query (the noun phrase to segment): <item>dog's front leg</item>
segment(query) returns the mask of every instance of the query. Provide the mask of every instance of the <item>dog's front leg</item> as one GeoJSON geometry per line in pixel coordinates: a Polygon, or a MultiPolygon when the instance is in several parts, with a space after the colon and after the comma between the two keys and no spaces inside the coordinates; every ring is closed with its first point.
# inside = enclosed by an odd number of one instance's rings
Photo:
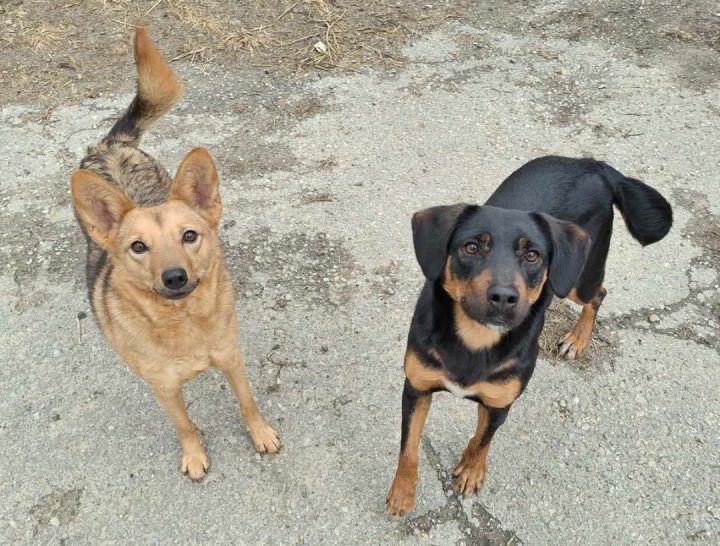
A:
{"type": "Polygon", "coordinates": [[[401,446],[396,474],[386,500],[388,512],[394,516],[401,516],[409,512],[414,508],[416,488],[418,479],[418,452],[419,444],[432,399],[432,392],[418,392],[406,379],[402,397],[402,415],[401,446]]]}
{"type": "Polygon", "coordinates": [[[244,357],[239,350],[235,349],[229,359],[222,362],[217,362],[217,367],[222,371],[231,387],[238,401],[241,414],[253,442],[255,449],[259,452],[275,453],[280,449],[281,443],[277,432],[265,421],[258,408],[247,376],[244,357]]]}
{"type": "Polygon", "coordinates": [[[460,462],[454,471],[455,481],[455,488],[458,493],[467,496],[477,493],[482,488],[486,473],[487,459],[493,435],[506,419],[510,406],[503,408],[496,408],[488,407],[478,401],[478,419],[476,433],[470,440],[464,451],[460,462]]]}
{"type": "Polygon", "coordinates": [[[181,383],[175,383],[171,385],[151,385],[158,403],[166,412],[174,424],[182,447],[182,455],[181,470],[194,480],[201,480],[205,475],[211,463],[203,447],[199,432],[189,417],[186,408],[181,383]]]}

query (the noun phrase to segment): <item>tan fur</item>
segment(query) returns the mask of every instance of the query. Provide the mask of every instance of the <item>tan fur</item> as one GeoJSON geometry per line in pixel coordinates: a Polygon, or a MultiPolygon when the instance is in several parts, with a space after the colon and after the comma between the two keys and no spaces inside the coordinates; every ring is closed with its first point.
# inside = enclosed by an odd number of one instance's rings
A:
{"type": "Polygon", "coordinates": [[[394,516],[401,516],[413,510],[415,503],[415,495],[418,478],[418,452],[419,444],[431,403],[431,395],[428,394],[419,398],[411,417],[405,449],[400,452],[396,474],[386,500],[389,513],[394,516]]]}
{"type": "MultiPolygon", "coordinates": [[[[456,492],[467,496],[474,494],[482,488],[485,476],[490,445],[489,441],[481,448],[481,441],[489,425],[489,408],[504,408],[513,402],[519,395],[521,387],[521,382],[519,378],[512,378],[501,383],[487,382],[479,382],[466,388],[482,400],[483,404],[478,404],[478,419],[476,432],[469,442],[464,451],[460,462],[454,471],[456,492]]],[[[511,359],[507,365],[511,366],[516,363],[511,359]]]]}
{"type": "Polygon", "coordinates": [[[167,111],[173,107],[182,96],[183,89],[174,71],[164,57],[156,48],[143,27],[140,27],[136,30],[134,56],[138,72],[138,86],[141,91],[142,98],[155,106],[157,110],[167,111]]]}
{"type": "Polygon", "coordinates": [[[454,308],[457,334],[466,346],[474,351],[479,351],[487,349],[497,344],[503,336],[502,332],[491,329],[471,319],[463,310],[459,304],[455,301],[454,308]]]}
{"type": "Polygon", "coordinates": [[[547,280],[547,270],[543,272],[543,276],[539,284],[534,287],[528,287],[518,274],[515,284],[521,298],[527,299],[530,305],[535,304],[542,294],[543,289],[547,280]]]}
{"type": "Polygon", "coordinates": [[[443,387],[447,378],[446,373],[441,369],[431,368],[425,365],[413,351],[408,351],[405,356],[404,370],[406,376],[413,388],[419,391],[429,391],[433,389],[443,387]]]}
{"type": "MultiPolygon", "coordinates": [[[[414,509],[417,478],[418,453],[417,449],[431,402],[431,390],[441,388],[446,388],[451,380],[443,368],[432,368],[426,365],[413,350],[408,350],[405,356],[404,370],[407,379],[415,390],[428,393],[420,398],[412,415],[404,449],[400,453],[395,477],[387,497],[387,508],[390,515],[401,516],[414,509]]],[[[465,449],[460,463],[455,471],[457,490],[463,494],[471,494],[480,489],[484,480],[489,444],[480,449],[480,441],[487,428],[489,420],[488,408],[504,408],[509,405],[519,396],[522,385],[520,378],[514,377],[500,382],[482,381],[463,388],[467,396],[474,396],[480,399],[483,404],[478,404],[478,422],[476,434],[465,449]]],[[[516,364],[516,359],[509,359],[492,372],[497,373],[508,369],[516,364]]],[[[434,359],[442,363],[438,354],[432,349],[434,359]]]]}
{"type": "Polygon", "coordinates": [[[501,383],[482,381],[466,387],[466,390],[472,392],[474,396],[480,398],[485,405],[492,408],[503,408],[509,405],[518,397],[522,385],[519,378],[512,378],[501,383]]]}
{"type": "Polygon", "coordinates": [[[567,298],[568,299],[572,301],[578,305],[583,306],[587,304],[589,302],[585,302],[580,299],[575,288],[573,288],[568,295],[567,298]]]}
{"type": "Polygon", "coordinates": [[[467,496],[477,493],[482,487],[485,478],[487,463],[487,458],[489,451],[490,443],[480,448],[481,440],[489,424],[489,410],[484,406],[478,403],[478,421],[475,435],[471,438],[462,455],[460,462],[454,470],[455,482],[455,488],[458,493],[467,496]]]}
{"type": "MultiPolygon", "coordinates": [[[[91,148],[83,163],[84,169],[73,172],[71,186],[76,215],[89,239],[88,276],[92,306],[100,328],[110,344],[133,371],[150,385],[158,401],[173,422],[182,447],[181,469],[193,479],[202,479],[210,465],[196,427],[188,417],[182,394],[182,385],[211,366],[221,370],[237,397],[242,415],[256,449],[262,452],[276,453],[280,446],[277,434],[265,421],[258,410],[245,371],[245,362],[238,345],[238,328],[232,284],[226,268],[217,230],[222,208],[219,196],[219,179],[214,162],[206,149],[198,148],[187,154],[171,184],[169,175],[153,160],[131,147],[133,143],[116,139],[91,148]],[[188,275],[187,287],[194,288],[182,299],[169,299],[162,280],[163,271],[182,267],[188,275]],[[147,252],[135,253],[130,249],[137,240],[147,245],[147,252]],[[190,229],[198,234],[197,241],[184,241],[183,236],[190,229]]],[[[136,36],[136,58],[138,63],[139,95],[150,102],[140,112],[142,123],[152,121],[153,112],[165,111],[179,97],[180,87],[169,67],[140,28],[136,36]]],[[[120,124],[132,134],[136,126],[120,124]]]]}
{"type": "Polygon", "coordinates": [[[452,272],[451,267],[452,257],[448,256],[445,263],[443,274],[443,288],[454,301],[458,301],[463,295],[463,285],[455,277],[452,272]]]}
{"type": "Polygon", "coordinates": [[[563,339],[561,346],[566,350],[562,353],[569,358],[578,358],[582,356],[590,343],[592,336],[595,319],[595,312],[590,305],[585,305],[582,309],[580,316],[572,331],[566,334],[563,339]]]}
{"type": "Polygon", "coordinates": [[[467,347],[475,351],[483,350],[493,346],[501,339],[502,333],[491,329],[471,319],[463,310],[460,302],[463,298],[478,295],[484,298],[492,280],[490,272],[486,271],[466,282],[456,279],[451,270],[451,260],[449,256],[445,265],[443,280],[443,287],[453,300],[457,334],[467,347]]]}
{"type": "Polygon", "coordinates": [[[518,362],[516,358],[509,358],[499,364],[491,370],[490,377],[496,376],[514,367],[518,362]]]}
{"type": "Polygon", "coordinates": [[[581,314],[572,331],[566,334],[560,343],[559,355],[572,359],[576,359],[581,357],[585,352],[591,341],[595,322],[597,316],[597,312],[607,291],[601,287],[595,296],[589,303],[581,300],[574,289],[568,294],[568,298],[575,303],[582,306],[581,314]]]}
{"type": "Polygon", "coordinates": [[[137,146],[140,136],[158,119],[173,107],[182,96],[183,88],[171,66],[164,57],[155,47],[143,27],[138,27],[135,34],[134,53],[137,72],[137,96],[130,109],[142,110],[142,114],[136,118],[136,132],[129,132],[123,131],[113,132],[111,138],[128,146],[137,146]]]}

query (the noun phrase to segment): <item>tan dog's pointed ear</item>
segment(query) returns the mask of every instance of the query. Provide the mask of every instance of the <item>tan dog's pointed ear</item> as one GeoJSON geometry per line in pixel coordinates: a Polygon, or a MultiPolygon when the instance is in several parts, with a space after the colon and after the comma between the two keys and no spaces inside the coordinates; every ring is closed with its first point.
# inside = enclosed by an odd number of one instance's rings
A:
{"type": "Polygon", "coordinates": [[[213,159],[205,148],[195,148],[184,158],[177,171],[171,189],[170,198],[183,201],[201,215],[211,228],[215,228],[219,223],[222,212],[222,207],[219,194],[219,179],[213,159]]]}
{"type": "Polygon", "coordinates": [[[77,216],[89,237],[100,246],[107,250],[111,250],[114,244],[118,229],[125,214],[134,207],[133,202],[112,184],[95,173],[85,170],[76,170],[71,177],[71,191],[77,216]]]}

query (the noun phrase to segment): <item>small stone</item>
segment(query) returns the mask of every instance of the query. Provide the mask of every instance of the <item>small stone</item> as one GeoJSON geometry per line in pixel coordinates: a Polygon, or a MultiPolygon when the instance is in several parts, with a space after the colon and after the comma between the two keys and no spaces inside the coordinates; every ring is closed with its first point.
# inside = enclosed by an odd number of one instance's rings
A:
{"type": "Polygon", "coordinates": [[[651,323],[656,323],[660,321],[660,317],[656,314],[652,314],[648,316],[648,321],[651,323]]]}
{"type": "Polygon", "coordinates": [[[318,53],[325,54],[327,51],[327,46],[321,41],[319,41],[314,44],[314,48],[318,53]]]}
{"type": "Polygon", "coordinates": [[[56,517],[52,517],[50,520],[50,525],[56,527],[60,525],[59,519],[56,517]]]}

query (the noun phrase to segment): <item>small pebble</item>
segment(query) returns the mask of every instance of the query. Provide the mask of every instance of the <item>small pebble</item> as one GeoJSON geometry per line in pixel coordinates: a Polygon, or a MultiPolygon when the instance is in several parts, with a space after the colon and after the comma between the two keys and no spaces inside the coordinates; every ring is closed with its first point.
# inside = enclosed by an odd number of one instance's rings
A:
{"type": "Polygon", "coordinates": [[[660,317],[656,314],[652,314],[648,316],[648,321],[651,323],[656,323],[660,321],[660,317]]]}

